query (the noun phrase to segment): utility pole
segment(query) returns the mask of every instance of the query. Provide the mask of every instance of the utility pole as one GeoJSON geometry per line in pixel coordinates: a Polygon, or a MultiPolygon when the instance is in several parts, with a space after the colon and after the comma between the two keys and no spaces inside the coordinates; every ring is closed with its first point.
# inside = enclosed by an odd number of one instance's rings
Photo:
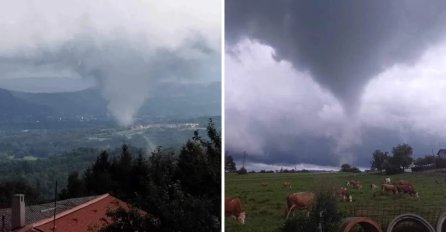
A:
{"type": "Polygon", "coordinates": [[[243,167],[245,169],[246,153],[246,151],[244,151],[243,162],[242,168],[243,167]]]}
{"type": "Polygon", "coordinates": [[[55,232],[56,230],[56,217],[57,201],[57,180],[56,182],[55,188],[54,203],[53,219],[53,231],[55,232]]]}

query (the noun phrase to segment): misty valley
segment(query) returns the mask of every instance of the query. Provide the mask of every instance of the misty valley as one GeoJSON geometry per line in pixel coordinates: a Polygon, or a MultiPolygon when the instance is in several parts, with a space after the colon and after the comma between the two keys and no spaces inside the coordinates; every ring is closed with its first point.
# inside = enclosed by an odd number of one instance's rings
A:
{"type": "MultiPolygon", "coordinates": [[[[205,130],[209,117],[199,117],[188,119],[168,119],[146,122],[142,121],[132,126],[124,127],[112,126],[112,122],[100,122],[96,125],[89,127],[82,125],[78,128],[72,127],[80,122],[67,122],[71,128],[54,128],[50,129],[44,128],[25,129],[17,128],[0,129],[0,156],[2,160],[34,160],[40,158],[47,158],[52,156],[59,155],[77,148],[84,147],[100,149],[112,149],[120,147],[123,144],[129,144],[136,147],[142,148],[148,151],[154,150],[159,146],[167,148],[177,148],[192,135],[195,130],[201,131],[205,130]]],[[[220,118],[214,117],[215,122],[220,118]]]]}

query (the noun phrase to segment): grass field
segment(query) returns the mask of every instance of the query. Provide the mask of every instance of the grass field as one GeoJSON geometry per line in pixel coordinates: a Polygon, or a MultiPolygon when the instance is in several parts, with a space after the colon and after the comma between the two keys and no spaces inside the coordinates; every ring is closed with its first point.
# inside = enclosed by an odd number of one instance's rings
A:
{"type": "Polygon", "coordinates": [[[429,221],[436,222],[439,213],[446,210],[446,173],[407,173],[389,176],[394,182],[401,179],[408,180],[412,183],[419,194],[418,200],[405,194],[395,195],[383,193],[379,191],[372,192],[369,185],[373,183],[380,186],[386,176],[377,174],[355,173],[254,173],[248,175],[225,174],[225,196],[239,196],[242,201],[242,207],[246,211],[247,217],[244,226],[238,223],[233,219],[226,216],[225,227],[226,231],[280,231],[280,227],[285,223],[284,214],[286,203],[286,197],[290,192],[311,191],[316,191],[337,186],[345,186],[347,180],[359,179],[364,188],[360,190],[350,190],[353,196],[353,203],[339,201],[338,208],[348,216],[359,215],[370,216],[374,218],[385,228],[387,223],[392,219],[393,215],[410,212],[419,214],[429,221]],[[282,185],[284,181],[292,182],[292,190],[285,189],[282,185]],[[268,187],[261,187],[260,182],[268,182],[268,187]]]}

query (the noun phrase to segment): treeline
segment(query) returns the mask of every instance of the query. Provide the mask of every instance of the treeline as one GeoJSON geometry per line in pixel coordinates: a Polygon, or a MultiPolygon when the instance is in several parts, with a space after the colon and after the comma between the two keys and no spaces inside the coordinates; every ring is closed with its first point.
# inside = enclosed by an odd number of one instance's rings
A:
{"type": "Polygon", "coordinates": [[[388,174],[395,174],[404,172],[404,169],[409,168],[413,161],[412,155],[413,151],[412,147],[407,144],[400,144],[392,148],[392,153],[384,152],[380,150],[375,150],[372,155],[371,168],[372,170],[376,170],[380,172],[384,171],[388,174]]]}
{"type": "Polygon", "coordinates": [[[422,171],[426,170],[442,168],[446,168],[446,159],[440,157],[435,155],[425,155],[427,156],[417,158],[414,162],[414,166],[415,165],[412,169],[412,171],[422,171]]]}
{"type": "Polygon", "coordinates": [[[70,173],[76,170],[85,170],[95,159],[100,150],[92,148],[79,148],[74,150],[57,156],[53,156],[46,158],[39,158],[35,160],[30,160],[0,159],[0,195],[0,205],[8,205],[10,201],[10,195],[6,194],[7,190],[1,190],[5,186],[17,186],[14,188],[15,193],[24,192],[28,189],[32,189],[35,193],[33,199],[29,193],[26,200],[27,204],[43,202],[54,199],[54,194],[55,182],[57,181],[60,186],[65,186],[67,177],[70,173]],[[27,187],[20,188],[20,186],[25,186],[27,187]]]}
{"type": "Polygon", "coordinates": [[[446,159],[433,155],[427,155],[423,157],[420,157],[415,160],[412,157],[413,150],[411,146],[407,144],[401,144],[393,148],[391,154],[376,149],[372,155],[371,165],[371,169],[381,172],[385,171],[387,175],[388,174],[392,174],[401,173],[406,169],[410,167],[412,171],[420,171],[438,168],[446,168],[446,159]]]}
{"type": "Polygon", "coordinates": [[[148,158],[142,153],[132,154],[126,145],[122,146],[121,155],[112,159],[106,151],[102,152],[91,166],[82,174],[74,172],[69,175],[66,188],[61,191],[60,199],[108,193],[130,203],[140,210],[144,210],[147,214],[141,215],[138,210],[125,211],[119,210],[110,214],[113,220],[112,224],[102,229],[104,231],[122,231],[126,229],[133,231],[220,231],[221,195],[220,191],[221,187],[220,159],[221,155],[221,138],[211,119],[206,129],[209,140],[202,138],[196,130],[193,137],[187,141],[178,154],[158,148],[148,158]]]}
{"type": "Polygon", "coordinates": [[[11,199],[13,194],[21,193],[26,195],[26,203],[29,204],[36,204],[41,202],[42,201],[42,197],[40,193],[33,187],[31,185],[24,181],[16,180],[11,180],[9,181],[5,181],[0,183],[0,209],[3,208],[7,208],[11,207],[11,199]]]}
{"type": "MultiPolygon", "coordinates": [[[[252,170],[248,171],[245,167],[241,167],[241,168],[237,170],[236,164],[234,161],[233,157],[229,155],[225,155],[225,172],[228,173],[246,174],[251,173],[299,173],[320,172],[324,172],[324,170],[312,170],[300,169],[302,170],[292,169],[282,168],[278,170],[267,170],[263,169],[259,171],[252,170]]],[[[360,172],[359,169],[355,168],[353,169],[356,170],[360,172]]]]}

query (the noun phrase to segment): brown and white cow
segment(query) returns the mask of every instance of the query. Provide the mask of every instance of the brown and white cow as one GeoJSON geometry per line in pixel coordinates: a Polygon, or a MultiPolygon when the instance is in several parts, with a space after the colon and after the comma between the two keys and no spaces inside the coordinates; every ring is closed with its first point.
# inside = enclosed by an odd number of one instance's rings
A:
{"type": "Polygon", "coordinates": [[[352,196],[349,192],[347,188],[343,187],[339,187],[341,188],[337,188],[335,191],[336,196],[340,197],[341,198],[345,201],[347,201],[347,198],[349,202],[352,202],[352,196]]]}
{"type": "Polygon", "coordinates": [[[374,184],[371,184],[370,187],[372,191],[374,191],[378,189],[378,186],[374,184]]]}
{"type": "Polygon", "coordinates": [[[400,180],[394,185],[403,185],[412,186],[413,187],[411,183],[409,181],[405,180],[400,180]]]}
{"type": "Polygon", "coordinates": [[[298,209],[309,209],[309,208],[314,202],[316,198],[316,197],[315,193],[311,192],[298,192],[296,193],[290,193],[287,197],[286,219],[288,219],[289,215],[293,210],[298,209]]]}
{"type": "Polygon", "coordinates": [[[225,216],[229,216],[233,217],[239,222],[242,224],[244,224],[246,215],[245,211],[241,209],[241,202],[239,197],[226,197],[225,200],[225,216]]]}
{"type": "Polygon", "coordinates": [[[259,184],[263,187],[267,187],[268,185],[268,183],[266,182],[262,182],[259,184]]]}
{"type": "Polygon", "coordinates": [[[418,198],[418,192],[416,192],[412,185],[396,185],[396,187],[399,193],[407,193],[411,196],[418,198]]]}
{"type": "Polygon", "coordinates": [[[349,180],[351,181],[347,181],[347,186],[349,186],[356,189],[361,189],[362,187],[362,185],[361,185],[359,180],[349,180]]]}
{"type": "Polygon", "coordinates": [[[283,184],[283,188],[286,188],[291,189],[291,183],[287,181],[286,180],[283,184]]]}
{"type": "Polygon", "coordinates": [[[385,177],[385,184],[391,184],[391,180],[388,176],[386,179],[385,177]]]}
{"type": "Polygon", "coordinates": [[[398,193],[398,191],[395,185],[389,184],[382,184],[382,192],[392,192],[394,194],[398,193]]]}

